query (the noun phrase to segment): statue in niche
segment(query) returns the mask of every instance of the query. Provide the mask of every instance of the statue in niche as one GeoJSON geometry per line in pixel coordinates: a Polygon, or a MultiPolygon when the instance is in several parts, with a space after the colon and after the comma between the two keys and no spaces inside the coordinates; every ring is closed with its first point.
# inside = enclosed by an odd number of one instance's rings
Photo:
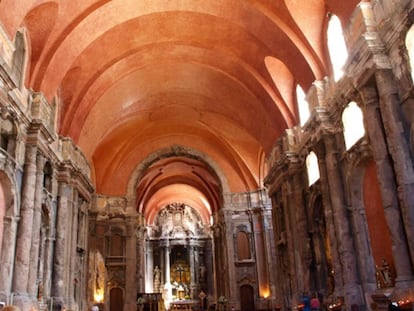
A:
{"type": "Polygon", "coordinates": [[[382,264],[379,268],[376,264],[377,288],[382,288],[391,287],[393,286],[393,282],[390,267],[386,259],[382,259],[382,264]]]}
{"type": "Polygon", "coordinates": [[[158,267],[157,265],[154,270],[154,282],[160,282],[161,272],[159,268],[158,267]]]}
{"type": "Polygon", "coordinates": [[[153,288],[154,292],[160,292],[161,276],[161,271],[157,265],[154,269],[153,274],[154,279],[153,280],[153,288]]]}

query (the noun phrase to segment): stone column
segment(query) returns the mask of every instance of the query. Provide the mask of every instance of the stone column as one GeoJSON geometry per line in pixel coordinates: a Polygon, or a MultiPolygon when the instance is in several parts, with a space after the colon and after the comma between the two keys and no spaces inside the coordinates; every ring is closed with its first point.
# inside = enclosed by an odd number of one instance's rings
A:
{"type": "Polygon", "coordinates": [[[125,311],[136,311],[137,307],[136,305],[137,291],[137,283],[135,282],[136,270],[136,260],[137,262],[136,253],[136,247],[137,241],[135,231],[135,219],[129,219],[129,222],[127,226],[126,247],[126,254],[125,287],[125,307],[126,307],[125,311]]]}
{"type": "Polygon", "coordinates": [[[219,225],[214,225],[212,229],[213,233],[212,240],[213,266],[212,264],[213,270],[213,282],[214,282],[212,287],[214,291],[213,295],[216,300],[221,293],[222,287],[222,282],[221,282],[223,266],[221,260],[221,252],[223,252],[221,241],[221,229],[219,225]]]}
{"type": "Polygon", "coordinates": [[[398,191],[395,181],[395,177],[392,165],[392,161],[388,153],[381,117],[379,113],[378,96],[376,89],[373,87],[366,87],[360,90],[365,106],[365,120],[370,141],[375,142],[371,146],[373,153],[373,157],[376,164],[377,177],[381,191],[382,203],[392,243],[392,249],[394,264],[396,271],[396,284],[398,287],[398,283],[413,280],[413,276],[409,256],[409,252],[407,240],[404,230],[404,226],[399,207],[397,195],[398,191]]]}
{"type": "Polygon", "coordinates": [[[329,278],[333,278],[333,284],[335,293],[342,293],[343,291],[344,282],[343,275],[341,267],[340,256],[338,249],[338,245],[339,241],[337,241],[336,236],[334,219],[334,215],[330,198],[330,191],[327,178],[328,173],[326,167],[326,161],[322,155],[318,155],[318,163],[320,172],[321,184],[322,196],[322,200],[324,208],[324,214],[326,225],[326,232],[329,239],[329,247],[331,251],[331,258],[332,267],[329,267],[330,271],[328,270],[329,278]]]}
{"type": "Polygon", "coordinates": [[[148,240],[146,243],[146,261],[145,280],[146,284],[145,285],[145,292],[152,292],[153,290],[153,250],[151,241],[148,240]]]}
{"type": "Polygon", "coordinates": [[[141,225],[136,229],[137,241],[137,252],[136,250],[137,256],[136,266],[137,280],[137,292],[140,293],[145,292],[145,266],[146,268],[145,259],[145,233],[146,229],[145,226],[141,225]]]}
{"type": "Polygon", "coordinates": [[[307,215],[305,211],[303,193],[303,186],[302,165],[298,165],[291,163],[289,166],[290,179],[289,180],[289,191],[288,195],[289,201],[288,209],[291,213],[290,220],[290,230],[293,237],[293,247],[295,250],[295,258],[296,274],[298,287],[296,292],[299,296],[306,292],[310,292],[310,266],[312,258],[309,242],[307,215]]]}
{"type": "Polygon", "coordinates": [[[190,268],[190,296],[191,298],[195,298],[197,293],[195,290],[196,290],[195,275],[196,275],[195,270],[195,248],[193,245],[189,245],[188,247],[189,251],[188,253],[189,259],[188,257],[190,268]]]}
{"type": "Polygon", "coordinates": [[[164,260],[165,268],[164,266],[165,276],[165,283],[164,287],[165,291],[165,295],[168,301],[171,301],[172,297],[172,289],[170,281],[170,246],[168,245],[167,244],[164,248],[164,260]]]}
{"type": "Polygon", "coordinates": [[[209,291],[209,289],[214,289],[217,287],[212,285],[216,284],[216,276],[215,272],[216,270],[214,258],[215,258],[214,241],[214,240],[211,236],[211,239],[207,241],[204,247],[204,264],[206,268],[205,279],[206,287],[204,290],[208,295],[212,296],[217,294],[213,291],[209,291]]]}
{"type": "Polygon", "coordinates": [[[43,180],[44,176],[43,169],[45,161],[43,155],[37,153],[36,164],[37,168],[35,188],[34,207],[34,212],[32,234],[32,243],[30,253],[30,257],[31,259],[29,269],[28,289],[27,290],[32,297],[36,297],[38,284],[38,278],[39,253],[41,245],[40,235],[42,216],[42,208],[43,186],[43,180]]]}
{"type": "Polygon", "coordinates": [[[292,186],[286,182],[282,185],[281,190],[283,194],[283,210],[284,214],[283,217],[283,221],[286,226],[286,253],[280,255],[287,258],[287,264],[289,280],[285,280],[289,283],[289,291],[284,293],[287,297],[285,298],[286,302],[289,302],[289,307],[293,309],[293,308],[297,307],[298,301],[299,289],[299,285],[298,283],[299,279],[298,274],[299,270],[297,265],[298,261],[295,255],[295,241],[293,232],[296,230],[295,219],[294,221],[293,213],[296,207],[293,202],[291,202],[289,198],[292,194],[292,186]],[[293,295],[289,297],[288,293],[293,295]],[[291,228],[293,224],[295,227],[291,228]]]}
{"type": "Polygon", "coordinates": [[[37,272],[37,280],[38,284],[37,289],[37,293],[33,293],[39,298],[43,297],[44,289],[43,277],[44,275],[44,263],[46,247],[46,240],[45,236],[46,234],[47,228],[46,228],[42,226],[40,230],[39,245],[39,262],[37,272]]]}
{"type": "Polygon", "coordinates": [[[198,245],[194,247],[194,268],[195,266],[194,273],[194,283],[196,288],[196,292],[198,292],[200,288],[200,273],[199,269],[200,265],[199,258],[199,247],[198,245]]]}
{"type": "Polygon", "coordinates": [[[256,207],[251,215],[252,217],[252,225],[253,237],[252,246],[254,246],[254,257],[256,261],[256,268],[258,281],[259,295],[262,299],[264,292],[269,291],[269,271],[267,270],[266,259],[265,239],[264,235],[263,216],[263,211],[261,207],[256,207]]]}
{"type": "Polygon", "coordinates": [[[270,294],[269,298],[271,302],[271,309],[275,308],[274,307],[274,303],[276,299],[276,282],[275,273],[277,265],[276,266],[275,258],[277,258],[276,251],[276,247],[274,239],[274,231],[272,219],[272,214],[271,205],[264,207],[262,214],[263,214],[263,223],[265,242],[265,248],[267,251],[265,255],[266,257],[266,264],[268,273],[269,283],[269,294],[270,294]]]}
{"type": "Polygon", "coordinates": [[[70,207],[72,196],[72,187],[65,180],[59,181],[58,192],[59,198],[57,207],[56,226],[56,236],[54,252],[52,288],[52,295],[54,299],[54,305],[64,304],[67,291],[66,292],[68,280],[66,276],[66,272],[68,264],[67,255],[67,248],[68,238],[67,234],[68,226],[68,218],[70,214],[70,207]]]}
{"type": "Polygon", "coordinates": [[[29,144],[26,151],[26,158],[24,168],[20,216],[20,220],[18,230],[14,271],[13,284],[13,290],[15,293],[14,301],[24,309],[29,309],[30,304],[27,295],[30,262],[32,261],[31,255],[31,251],[33,228],[34,206],[36,183],[36,161],[37,147],[29,144]]]}
{"type": "Polygon", "coordinates": [[[235,254],[233,233],[232,218],[233,212],[227,208],[223,208],[223,213],[225,228],[225,234],[222,247],[224,255],[224,260],[225,266],[227,270],[224,276],[227,280],[224,285],[225,291],[227,292],[223,293],[227,296],[229,302],[236,301],[237,297],[236,286],[233,284],[237,284],[236,276],[235,267],[233,259],[235,254]]]}
{"type": "Polygon", "coordinates": [[[45,250],[44,271],[43,275],[44,279],[43,288],[44,289],[43,296],[47,298],[49,298],[51,294],[51,283],[53,260],[53,250],[54,238],[51,233],[48,234],[50,235],[46,237],[45,242],[45,250]]]}
{"type": "Polygon", "coordinates": [[[338,242],[338,247],[344,284],[344,296],[346,306],[350,311],[351,305],[364,305],[364,300],[361,294],[362,291],[358,283],[357,268],[355,256],[355,251],[351,233],[349,220],[347,216],[347,207],[345,203],[344,192],[340,171],[340,165],[338,161],[338,149],[334,134],[327,133],[324,137],[324,142],[326,154],[325,155],[328,184],[330,192],[330,198],[332,206],[334,223],[335,225],[336,238],[338,242]]]}
{"type": "MultiPolygon", "coordinates": [[[[403,121],[401,115],[400,101],[396,84],[395,77],[390,69],[377,69],[375,75],[379,96],[379,105],[389,152],[393,160],[394,170],[398,186],[398,195],[400,203],[400,207],[404,222],[406,235],[409,237],[414,237],[414,167],[409,146],[403,126],[403,121]]],[[[411,256],[412,266],[414,259],[414,239],[408,239],[408,244],[411,256]]]]}
{"type": "Polygon", "coordinates": [[[78,216],[80,205],[79,195],[78,191],[74,189],[72,193],[71,207],[71,214],[70,219],[71,227],[71,231],[68,250],[70,267],[68,278],[68,290],[69,302],[72,310],[76,308],[76,304],[80,301],[75,301],[75,279],[78,273],[77,268],[79,270],[78,263],[79,258],[77,250],[77,241],[79,224],[78,221],[78,216]]]}
{"type": "MultiPolygon", "coordinates": [[[[2,301],[9,301],[12,288],[13,273],[15,253],[15,243],[16,239],[18,222],[19,218],[12,216],[5,216],[3,219],[3,230],[4,232],[2,242],[2,249],[0,261],[0,297],[2,301]]],[[[12,207],[9,208],[13,209],[12,207]]]]}

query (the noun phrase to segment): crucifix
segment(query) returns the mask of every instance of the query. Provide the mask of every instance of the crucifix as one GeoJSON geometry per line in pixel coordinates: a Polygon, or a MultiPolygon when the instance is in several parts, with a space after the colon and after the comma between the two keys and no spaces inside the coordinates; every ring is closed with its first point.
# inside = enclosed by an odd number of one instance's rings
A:
{"type": "Polygon", "coordinates": [[[184,272],[184,268],[180,265],[182,264],[179,264],[176,269],[177,272],[179,273],[180,283],[182,282],[182,273],[184,272]]]}

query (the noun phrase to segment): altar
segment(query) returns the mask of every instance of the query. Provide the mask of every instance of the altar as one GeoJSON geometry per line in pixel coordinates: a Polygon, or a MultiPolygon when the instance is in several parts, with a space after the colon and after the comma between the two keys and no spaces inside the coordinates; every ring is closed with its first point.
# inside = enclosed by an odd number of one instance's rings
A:
{"type": "Polygon", "coordinates": [[[200,308],[200,302],[196,300],[175,300],[177,301],[172,301],[170,304],[170,310],[184,310],[188,311],[195,310],[199,310],[200,308]]]}

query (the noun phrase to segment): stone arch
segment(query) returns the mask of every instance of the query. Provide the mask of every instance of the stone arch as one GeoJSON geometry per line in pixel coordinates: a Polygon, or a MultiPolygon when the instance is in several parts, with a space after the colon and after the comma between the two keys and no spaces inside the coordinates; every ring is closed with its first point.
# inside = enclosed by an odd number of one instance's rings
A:
{"type": "Polygon", "coordinates": [[[213,176],[216,176],[220,183],[222,191],[221,196],[225,193],[230,193],[230,188],[226,179],[225,175],[222,170],[216,162],[207,155],[197,150],[191,148],[175,145],[166,148],[158,151],[151,154],[138,165],[132,175],[129,181],[127,189],[128,205],[132,206],[136,199],[136,189],[146,169],[151,165],[157,161],[161,159],[167,158],[173,156],[181,156],[196,159],[205,164],[209,167],[213,176]]]}

